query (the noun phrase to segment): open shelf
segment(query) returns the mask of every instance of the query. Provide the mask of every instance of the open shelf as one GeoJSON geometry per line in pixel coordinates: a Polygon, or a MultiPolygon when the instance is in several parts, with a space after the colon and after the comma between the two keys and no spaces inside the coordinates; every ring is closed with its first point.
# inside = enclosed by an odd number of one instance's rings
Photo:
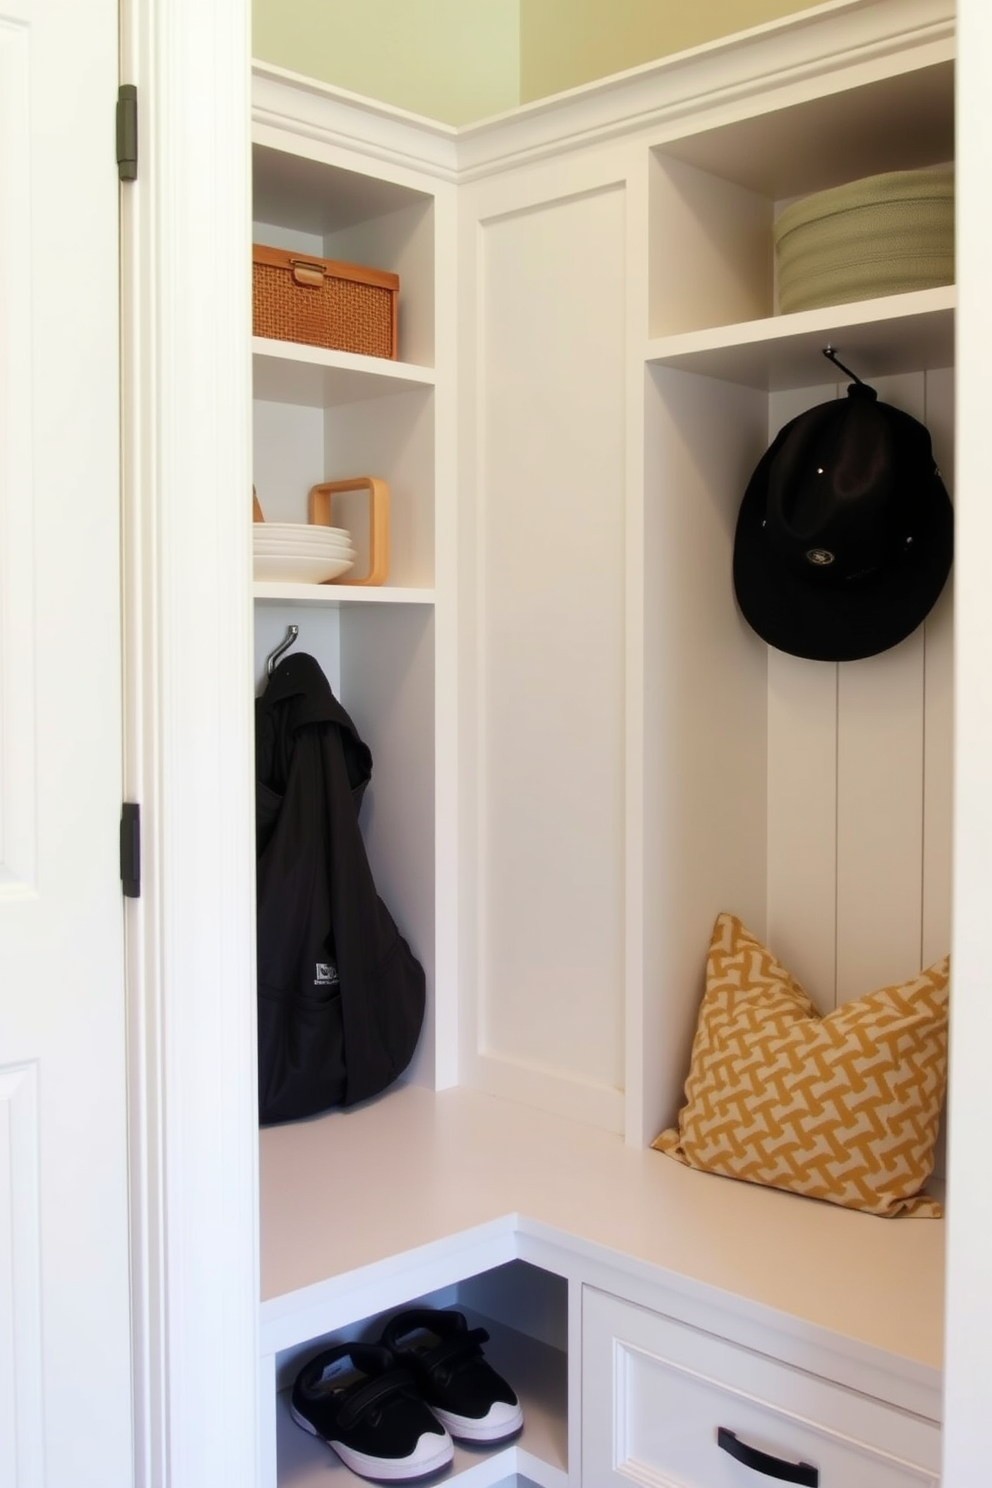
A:
{"type": "Polygon", "coordinates": [[[256,602],[332,607],[369,604],[411,604],[429,606],[434,604],[435,590],[426,588],[376,586],[372,587],[257,581],[253,584],[253,595],[256,602]]]}
{"type": "Polygon", "coordinates": [[[326,408],[388,396],[415,386],[432,386],[435,379],[433,369],[418,365],[290,342],[252,337],[254,395],[271,402],[316,408],[326,408]]]}
{"type": "MultiPolygon", "coordinates": [[[[775,345],[778,335],[801,336],[807,329],[815,338],[834,325],[832,319],[797,320],[795,330],[772,330],[777,303],[774,224],[781,211],[794,199],[876,174],[945,165],[954,159],[953,66],[947,59],[886,78],[867,78],[834,92],[793,101],[664,143],[652,149],[649,171],[648,337],[664,340],[664,356],[726,349],[728,356],[686,367],[772,390],[802,385],[803,363],[775,345]],[[738,343],[769,340],[769,365],[733,354],[738,343]],[[703,341],[680,343],[694,332],[704,336],[703,341]]],[[[874,319],[906,320],[906,335],[943,336],[945,357],[947,334],[925,323],[931,316],[922,297],[918,307],[884,309],[880,300],[840,309],[852,328],[874,319]]],[[[938,296],[932,303],[933,313],[954,305],[938,296]]],[[[898,369],[894,361],[884,360],[876,376],[898,369]]],[[[915,366],[949,364],[933,361],[928,352],[915,366]]]]}
{"type": "Polygon", "coordinates": [[[433,195],[365,171],[350,170],[327,161],[312,141],[297,138],[292,149],[270,147],[256,136],[270,137],[272,132],[257,125],[253,156],[253,242],[399,274],[398,323],[399,356],[403,361],[430,369],[435,360],[435,231],[433,195]]]}
{"type": "Polygon", "coordinates": [[[820,385],[833,376],[821,353],[825,345],[832,345],[863,379],[870,380],[914,368],[941,368],[953,365],[955,288],[948,286],[733,324],[659,338],[649,343],[646,362],[700,374],[770,392],[820,385]]]}
{"type": "MultiPolygon", "coordinates": [[[[456,1444],[453,1463],[435,1481],[446,1482],[457,1478],[461,1488],[491,1488],[519,1470],[541,1488],[567,1488],[567,1358],[565,1353],[486,1318],[467,1313],[471,1326],[482,1324],[491,1336],[485,1347],[486,1357],[518,1392],[524,1413],[524,1429],[513,1441],[488,1448],[456,1444]]],[[[296,1425],[288,1411],[289,1390],[279,1394],[277,1412],[278,1488],[346,1488],[361,1481],[344,1465],[331,1448],[296,1425]]]]}
{"type": "Polygon", "coordinates": [[[748,116],[691,132],[664,145],[664,154],[767,198],[780,200],[830,187],[860,176],[933,164],[953,157],[955,139],[954,62],[949,58],[884,76],[871,76],[859,86],[843,87],[810,97],[796,97],[784,89],[781,100],[748,116]]]}
{"type": "MultiPolygon", "coordinates": [[[[307,522],[307,495],[317,483],[371,475],[385,481],[389,489],[388,578],[377,591],[412,593],[418,602],[431,602],[435,577],[435,391],[428,382],[394,382],[361,372],[344,373],[353,386],[367,388],[374,383],[389,396],[328,405],[295,403],[256,396],[254,403],[254,450],[253,479],[266,522],[307,522]]],[[[362,489],[335,496],[333,523],[349,530],[358,550],[354,578],[368,572],[369,500],[362,489]]],[[[341,603],[318,597],[324,586],[278,584],[279,594],[297,600],[309,597],[317,603],[341,603]]],[[[325,370],[304,362],[302,372],[323,376],[325,370]]],[[[372,589],[355,586],[350,593],[368,596],[372,589]]],[[[332,592],[339,595],[349,586],[335,585],[332,592]]],[[[265,589],[265,597],[275,597],[275,590],[265,589]]]]}

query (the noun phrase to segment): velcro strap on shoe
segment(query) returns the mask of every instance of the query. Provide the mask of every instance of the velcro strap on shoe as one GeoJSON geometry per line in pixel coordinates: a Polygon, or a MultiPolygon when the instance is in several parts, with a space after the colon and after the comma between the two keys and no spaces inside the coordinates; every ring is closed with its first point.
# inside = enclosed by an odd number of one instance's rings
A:
{"type": "Polygon", "coordinates": [[[468,1357],[477,1355],[481,1350],[481,1345],[489,1341],[489,1333],[483,1328],[479,1327],[461,1332],[443,1341],[422,1355],[421,1360],[425,1368],[432,1374],[436,1369],[447,1367],[468,1357]]]}
{"type": "Polygon", "coordinates": [[[340,1410],[337,1417],[338,1425],[343,1429],[351,1429],[365,1412],[389,1397],[404,1393],[416,1396],[416,1385],[410,1372],[404,1368],[395,1368],[386,1371],[366,1384],[349,1392],[349,1397],[340,1410]]]}

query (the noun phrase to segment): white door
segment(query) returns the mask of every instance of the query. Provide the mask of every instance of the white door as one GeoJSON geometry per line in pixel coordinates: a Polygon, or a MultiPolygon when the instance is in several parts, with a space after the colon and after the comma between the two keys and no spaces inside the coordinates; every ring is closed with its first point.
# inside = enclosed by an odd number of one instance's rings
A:
{"type": "Polygon", "coordinates": [[[0,0],[0,1488],[120,1488],[131,1481],[131,1428],[124,993],[118,827],[121,799],[117,177],[114,144],[118,35],[117,0],[0,0]]]}

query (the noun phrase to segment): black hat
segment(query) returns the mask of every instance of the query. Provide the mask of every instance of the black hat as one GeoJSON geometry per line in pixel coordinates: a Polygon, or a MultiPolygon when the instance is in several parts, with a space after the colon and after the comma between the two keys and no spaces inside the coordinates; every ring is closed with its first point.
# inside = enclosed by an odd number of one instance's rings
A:
{"type": "Polygon", "coordinates": [[[805,658],[832,661],[853,660],[877,654],[901,642],[921,623],[941,593],[951,565],[953,550],[953,509],[933,459],[929,431],[917,419],[877,399],[874,389],[856,381],[846,396],[811,408],[784,426],[754,471],[741,504],[736,531],[733,567],[735,591],[744,618],[762,638],[780,650],[805,658]]]}

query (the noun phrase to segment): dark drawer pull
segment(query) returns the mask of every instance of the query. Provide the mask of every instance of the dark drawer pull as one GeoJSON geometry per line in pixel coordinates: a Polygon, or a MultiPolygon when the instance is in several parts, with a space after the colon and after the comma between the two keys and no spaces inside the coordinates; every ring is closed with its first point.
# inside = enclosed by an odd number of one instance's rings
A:
{"type": "Polygon", "coordinates": [[[789,1463],[745,1444],[729,1429],[719,1427],[717,1431],[717,1443],[719,1447],[746,1466],[771,1478],[811,1488],[819,1488],[819,1469],[807,1463],[789,1463]]]}

